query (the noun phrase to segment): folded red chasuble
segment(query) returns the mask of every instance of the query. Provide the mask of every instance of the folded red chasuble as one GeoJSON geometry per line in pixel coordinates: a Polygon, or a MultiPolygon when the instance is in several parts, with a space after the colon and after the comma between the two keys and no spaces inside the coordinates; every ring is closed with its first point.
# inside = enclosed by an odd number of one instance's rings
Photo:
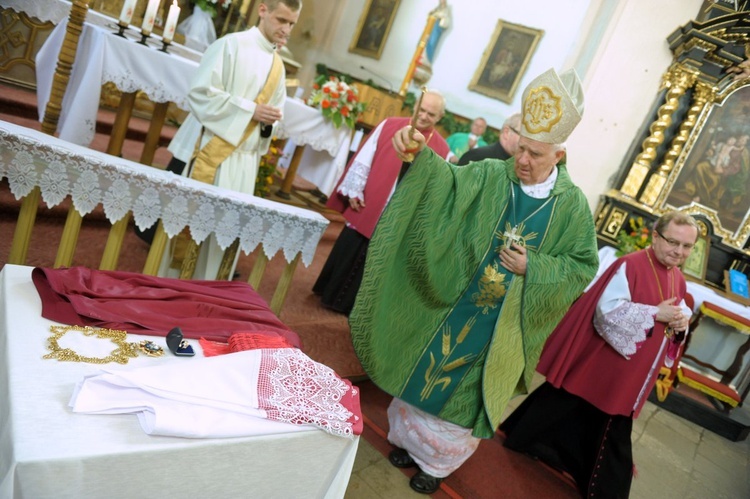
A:
{"type": "Polygon", "coordinates": [[[174,327],[180,327],[185,337],[195,339],[203,337],[210,340],[226,342],[231,334],[238,331],[247,331],[284,337],[293,347],[301,347],[299,337],[284,324],[270,309],[266,303],[248,283],[229,281],[185,280],[150,276],[130,272],[97,270],[82,267],[60,269],[36,268],[32,271],[32,279],[42,300],[42,317],[65,324],[125,330],[129,333],[164,336],[174,327]]]}

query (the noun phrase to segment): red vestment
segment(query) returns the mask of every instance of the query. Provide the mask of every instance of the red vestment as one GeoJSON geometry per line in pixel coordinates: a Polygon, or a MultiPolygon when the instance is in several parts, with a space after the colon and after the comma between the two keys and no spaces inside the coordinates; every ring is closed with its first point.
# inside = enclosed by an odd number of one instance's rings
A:
{"type": "MultiPolygon", "coordinates": [[[[537,370],[547,377],[547,381],[554,386],[581,397],[607,414],[637,417],[655,383],[667,351],[666,323],[655,322],[653,329],[637,352],[627,359],[604,341],[593,326],[593,319],[600,296],[622,264],[627,261],[626,272],[632,302],[655,306],[669,298],[668,280],[670,271],[657,260],[654,251],[650,248],[623,256],[611,265],[593,286],[576,301],[546,342],[537,370]],[[649,255],[659,279],[658,283],[648,259],[649,255]],[[660,294],[659,281],[664,296],[660,294]]],[[[671,269],[674,274],[674,288],[678,304],[682,301],[686,293],[686,284],[680,269],[671,269]]]]}
{"type": "MultiPolygon", "coordinates": [[[[391,139],[397,131],[410,124],[410,118],[387,118],[384,122],[378,141],[363,195],[366,207],[358,212],[351,209],[346,198],[338,193],[338,189],[352,163],[357,160],[356,154],[351,160],[328,201],[327,206],[342,213],[344,217],[356,231],[370,239],[377,223],[388,201],[389,197],[398,178],[403,162],[398,157],[391,143],[391,139]]],[[[433,129],[419,131],[428,139],[427,146],[434,150],[439,156],[445,158],[450,149],[443,137],[433,129]]]]}
{"type": "Polygon", "coordinates": [[[32,272],[32,279],[42,301],[42,317],[65,324],[125,330],[129,333],[163,336],[178,325],[186,338],[197,339],[203,337],[215,341],[226,341],[233,332],[248,331],[283,337],[296,347],[300,346],[300,338],[273,314],[265,302],[248,283],[228,281],[184,280],[150,276],[131,272],[97,270],[81,267],[59,269],[35,268],[32,272]]]}

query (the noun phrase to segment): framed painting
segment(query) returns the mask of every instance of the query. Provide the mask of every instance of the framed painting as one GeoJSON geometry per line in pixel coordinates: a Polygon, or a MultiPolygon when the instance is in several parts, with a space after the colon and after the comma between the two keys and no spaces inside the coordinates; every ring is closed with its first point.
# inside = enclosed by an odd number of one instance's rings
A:
{"type": "Polygon", "coordinates": [[[682,163],[678,162],[675,169],[676,177],[666,199],[667,205],[677,208],[692,206],[691,211],[698,211],[713,219],[720,232],[728,233],[734,238],[745,239],[750,215],[750,122],[747,118],[750,107],[750,84],[734,89],[729,94],[718,98],[696,124],[694,135],[686,145],[682,163]]]}
{"type": "Polygon", "coordinates": [[[688,257],[682,265],[682,271],[685,276],[701,283],[704,281],[708,264],[708,259],[710,248],[710,239],[707,226],[703,221],[698,220],[699,232],[696,242],[688,257]]]}
{"type": "Polygon", "coordinates": [[[380,59],[381,54],[385,44],[399,5],[401,0],[368,0],[359,20],[354,37],[349,47],[349,52],[376,59],[380,59]]]}
{"type": "Polygon", "coordinates": [[[469,86],[470,90],[495,98],[506,103],[512,103],[519,84],[535,51],[544,31],[506,22],[500,19],[487,47],[484,52],[479,66],[475,73],[469,86]]]}

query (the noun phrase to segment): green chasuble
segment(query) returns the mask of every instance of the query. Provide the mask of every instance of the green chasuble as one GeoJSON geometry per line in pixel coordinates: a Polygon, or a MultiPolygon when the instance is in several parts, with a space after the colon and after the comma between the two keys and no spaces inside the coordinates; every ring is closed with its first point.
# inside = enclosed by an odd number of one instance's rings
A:
{"type": "Polygon", "coordinates": [[[544,342],[551,331],[596,272],[598,261],[593,221],[586,199],[561,165],[550,198],[540,200],[527,197],[520,189],[511,158],[507,161],[487,160],[457,168],[426,149],[418,156],[392,198],[376,228],[369,246],[364,278],[350,320],[354,347],[369,377],[386,392],[439,417],[468,428],[478,437],[491,438],[500,421],[507,402],[515,393],[526,392],[544,342]],[[522,237],[529,253],[526,276],[510,275],[499,263],[496,248],[510,237],[522,237]]]}

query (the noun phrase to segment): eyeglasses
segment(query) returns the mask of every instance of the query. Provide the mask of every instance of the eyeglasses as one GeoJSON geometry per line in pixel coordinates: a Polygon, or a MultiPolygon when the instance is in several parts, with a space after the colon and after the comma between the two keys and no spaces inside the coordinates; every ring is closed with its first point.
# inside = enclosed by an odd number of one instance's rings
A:
{"type": "Polygon", "coordinates": [[[516,134],[520,136],[520,131],[513,127],[509,126],[508,127],[509,129],[516,134]]]}
{"type": "Polygon", "coordinates": [[[664,240],[668,246],[672,248],[676,248],[682,246],[683,249],[690,250],[694,247],[694,243],[682,243],[679,241],[669,238],[665,237],[660,231],[656,230],[656,232],[660,237],[660,238],[664,240]]]}

